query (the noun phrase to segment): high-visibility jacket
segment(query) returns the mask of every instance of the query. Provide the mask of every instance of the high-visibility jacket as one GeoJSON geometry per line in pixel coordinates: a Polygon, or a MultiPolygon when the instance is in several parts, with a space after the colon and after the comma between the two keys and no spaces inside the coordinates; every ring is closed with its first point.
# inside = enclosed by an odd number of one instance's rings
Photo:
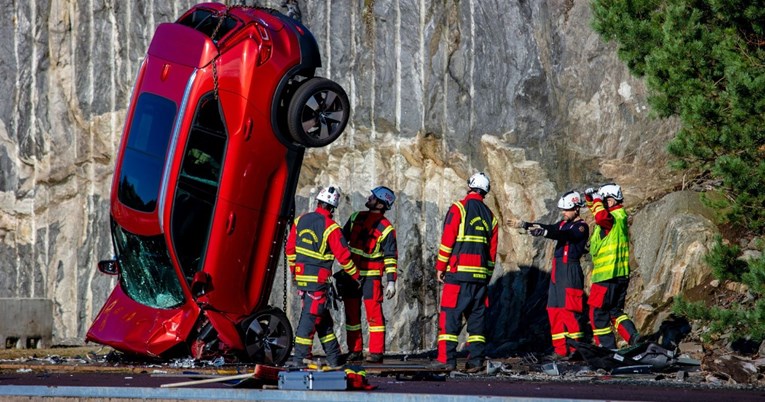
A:
{"type": "Polygon", "coordinates": [[[621,205],[617,205],[609,210],[607,210],[600,199],[596,198],[591,202],[586,203],[595,217],[597,226],[590,237],[590,251],[593,261],[592,282],[595,283],[618,277],[629,277],[629,238],[627,220],[627,213],[621,205]]]}
{"type": "Polygon", "coordinates": [[[353,260],[361,277],[380,277],[385,273],[389,281],[395,281],[397,277],[397,261],[398,255],[395,229],[387,218],[381,212],[361,211],[351,215],[343,228],[343,233],[348,241],[353,260]]]}
{"type": "Polygon", "coordinates": [[[312,291],[327,290],[326,280],[332,275],[332,265],[335,258],[345,271],[353,277],[358,279],[358,272],[352,260],[348,245],[339,226],[332,219],[331,213],[323,208],[317,208],[314,212],[308,213],[296,218],[288,236],[286,248],[288,264],[300,290],[312,291]]]}
{"type": "Polygon", "coordinates": [[[487,283],[492,276],[496,257],[498,232],[497,227],[497,221],[490,209],[483,202],[483,197],[476,193],[469,193],[465,198],[452,204],[445,218],[444,227],[436,265],[437,271],[446,271],[446,281],[487,283]]]}

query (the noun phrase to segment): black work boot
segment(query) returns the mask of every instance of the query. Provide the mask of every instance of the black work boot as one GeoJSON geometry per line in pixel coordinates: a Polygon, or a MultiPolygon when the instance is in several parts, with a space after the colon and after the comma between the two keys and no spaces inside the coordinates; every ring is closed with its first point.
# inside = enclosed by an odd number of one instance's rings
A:
{"type": "Polygon", "coordinates": [[[428,369],[432,370],[441,371],[443,370],[454,371],[456,370],[456,363],[454,362],[448,363],[444,363],[437,361],[433,361],[428,367],[428,369]]]}
{"type": "Polygon", "coordinates": [[[359,351],[360,352],[353,352],[349,353],[346,359],[346,361],[362,361],[363,359],[363,353],[359,351]]]}
{"type": "Polygon", "coordinates": [[[639,344],[641,341],[641,337],[639,333],[634,333],[630,338],[629,342],[628,342],[630,346],[633,346],[639,344]]]}
{"type": "Polygon", "coordinates": [[[484,367],[483,363],[476,363],[466,362],[464,372],[473,374],[478,373],[484,371],[484,367]]]}
{"type": "Polygon", "coordinates": [[[383,361],[383,354],[375,353],[370,353],[365,360],[368,363],[382,363],[383,361]]]}

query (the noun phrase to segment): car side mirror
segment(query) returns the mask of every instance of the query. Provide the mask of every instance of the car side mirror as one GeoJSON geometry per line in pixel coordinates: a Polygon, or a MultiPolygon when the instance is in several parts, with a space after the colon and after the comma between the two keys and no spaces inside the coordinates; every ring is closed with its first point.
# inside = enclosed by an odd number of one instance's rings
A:
{"type": "Polygon", "coordinates": [[[119,267],[116,260],[103,260],[98,262],[98,270],[104,274],[113,275],[117,275],[119,271],[119,267]]]}
{"type": "Polygon", "coordinates": [[[205,272],[201,271],[197,271],[194,275],[192,281],[191,290],[193,297],[198,297],[208,292],[211,284],[210,281],[210,276],[205,272]]]}

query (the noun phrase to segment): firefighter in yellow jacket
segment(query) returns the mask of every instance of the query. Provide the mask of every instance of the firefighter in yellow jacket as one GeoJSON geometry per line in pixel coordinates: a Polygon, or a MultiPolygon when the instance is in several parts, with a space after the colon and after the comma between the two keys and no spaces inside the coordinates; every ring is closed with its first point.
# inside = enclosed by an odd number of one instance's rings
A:
{"type": "Polygon", "coordinates": [[[632,345],[636,344],[640,337],[633,322],[623,311],[629,282],[629,237],[626,212],[622,205],[623,195],[620,186],[613,184],[605,184],[596,191],[590,187],[585,192],[586,203],[594,217],[596,225],[590,238],[590,252],[593,260],[592,283],[589,296],[590,320],[595,340],[603,347],[611,349],[617,348],[613,328],[615,328],[625,341],[632,345]]]}

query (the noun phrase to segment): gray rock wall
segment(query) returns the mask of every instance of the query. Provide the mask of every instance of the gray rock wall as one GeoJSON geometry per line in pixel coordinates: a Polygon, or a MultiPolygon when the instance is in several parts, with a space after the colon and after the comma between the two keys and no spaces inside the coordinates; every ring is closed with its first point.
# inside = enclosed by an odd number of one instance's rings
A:
{"type": "MultiPolygon", "coordinates": [[[[680,181],[666,169],[664,144],[677,128],[677,122],[650,118],[643,83],[630,76],[610,44],[604,44],[590,28],[587,2],[560,1],[530,2],[475,0],[369,0],[361,2],[301,0],[304,21],[319,41],[325,66],[317,72],[342,84],[350,95],[354,115],[345,135],[333,145],[307,153],[297,197],[298,212],[307,211],[319,185],[337,183],[346,193],[336,217],[341,224],[354,209],[362,208],[370,188],[382,183],[396,190],[399,199],[389,215],[397,229],[400,249],[400,278],[396,298],[385,302],[391,351],[425,350],[435,346],[438,293],[433,271],[443,216],[450,203],[464,195],[465,179],[476,170],[486,171],[492,179],[492,192],[486,200],[501,221],[511,217],[552,222],[558,218],[554,203],[561,192],[612,179],[623,185],[629,208],[666,192],[680,181]]],[[[53,0],[6,4],[13,23],[0,25],[0,45],[7,57],[0,59],[0,90],[8,97],[0,106],[0,297],[52,299],[54,307],[54,342],[79,342],[115,281],[96,272],[96,262],[112,254],[108,230],[108,202],[114,158],[135,73],[157,24],[177,18],[193,1],[158,2],[53,0]]],[[[492,283],[491,346],[508,350],[545,338],[544,300],[552,243],[533,239],[502,226],[498,263],[492,283]]],[[[676,240],[648,224],[632,236],[676,240]]],[[[665,263],[688,252],[687,242],[666,248],[665,263]]],[[[282,283],[274,285],[273,303],[282,306],[282,283]]],[[[296,315],[294,291],[288,288],[291,315],[296,315]]],[[[631,309],[653,296],[645,295],[630,304],[631,309]]]]}

